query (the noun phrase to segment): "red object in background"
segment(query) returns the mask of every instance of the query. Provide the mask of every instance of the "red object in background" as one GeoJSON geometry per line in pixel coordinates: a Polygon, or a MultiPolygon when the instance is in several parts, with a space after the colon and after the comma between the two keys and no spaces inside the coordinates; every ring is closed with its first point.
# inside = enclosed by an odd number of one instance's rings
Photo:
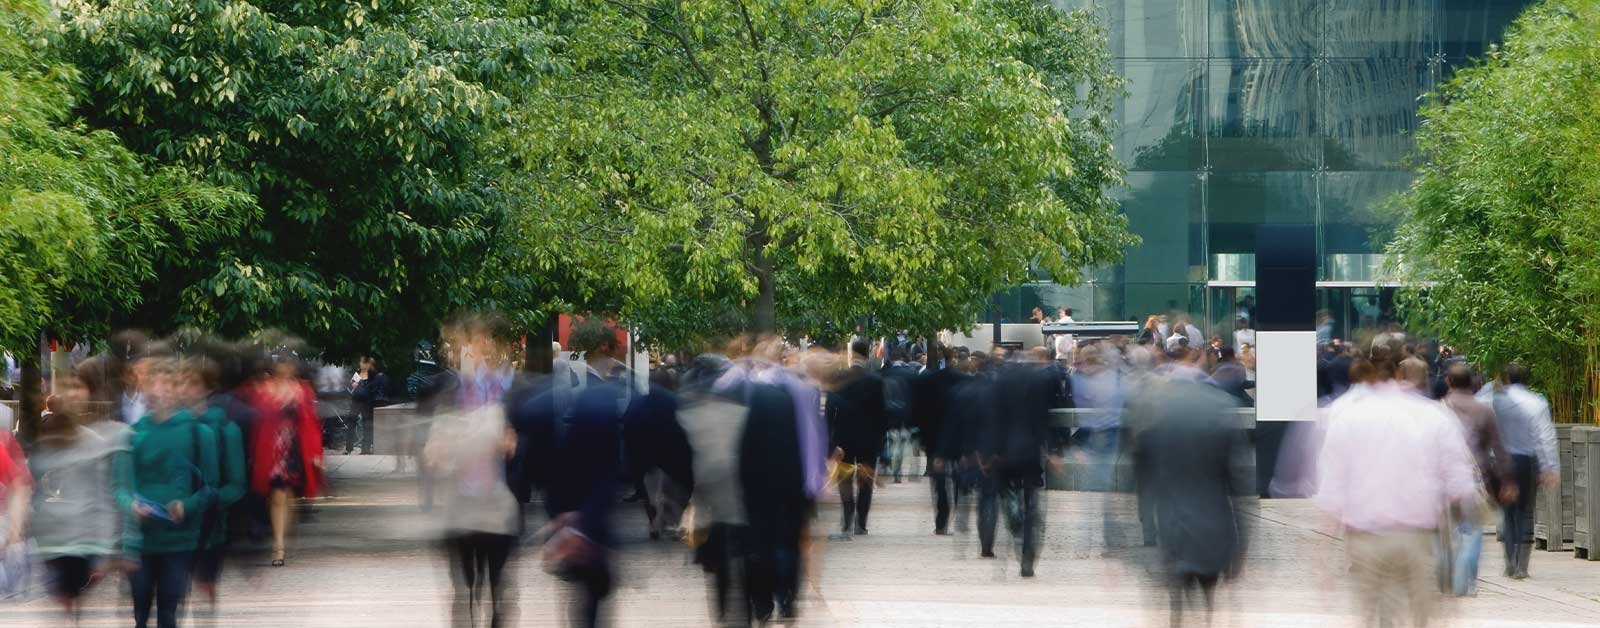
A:
{"type": "MultiPolygon", "coordinates": [[[[574,328],[584,318],[575,318],[567,314],[561,314],[558,318],[557,340],[561,345],[563,351],[568,352],[572,351],[569,339],[574,328]]],[[[628,342],[628,335],[624,328],[613,319],[607,318],[607,322],[616,329],[616,335],[623,354],[626,355],[630,349],[628,342]]]]}

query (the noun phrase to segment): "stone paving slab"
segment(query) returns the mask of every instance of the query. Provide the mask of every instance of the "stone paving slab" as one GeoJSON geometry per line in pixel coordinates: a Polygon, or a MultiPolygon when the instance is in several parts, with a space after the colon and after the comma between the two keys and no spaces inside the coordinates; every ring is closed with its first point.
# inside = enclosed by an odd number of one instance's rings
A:
{"type": "MultiPolygon", "coordinates": [[[[825,540],[823,524],[838,521],[837,503],[824,503],[819,514],[813,560],[799,626],[925,627],[930,626],[1166,626],[1167,596],[1144,548],[1105,549],[1101,524],[1104,508],[1113,510],[1114,534],[1137,542],[1130,499],[1090,493],[1048,492],[1045,496],[1047,524],[1037,579],[1020,579],[1003,531],[998,559],[978,559],[976,534],[935,537],[926,483],[886,484],[875,497],[870,535],[845,542],[825,540]]],[[[382,456],[329,456],[334,495],[317,501],[315,519],[299,528],[287,568],[267,568],[262,557],[240,557],[228,567],[217,621],[183,624],[252,627],[443,627],[451,585],[425,517],[416,511],[413,478],[393,472],[393,458],[382,456]]],[[[1213,626],[1276,627],[1354,626],[1350,579],[1343,574],[1342,546],[1328,521],[1302,500],[1270,500],[1261,504],[1243,577],[1220,587],[1213,626]]],[[[1530,580],[1518,582],[1499,577],[1498,548],[1487,538],[1478,598],[1444,600],[1442,627],[1535,627],[1600,626],[1600,565],[1573,559],[1570,553],[1536,553],[1530,580]]],[[[611,610],[612,625],[667,628],[709,626],[705,579],[679,543],[647,541],[640,506],[625,503],[618,510],[622,537],[620,587],[611,610]]],[[[516,626],[562,626],[564,587],[541,572],[534,553],[526,547],[511,568],[520,606],[516,626]]],[[[91,593],[83,626],[128,626],[130,612],[120,585],[107,584],[91,593]]],[[[52,628],[66,625],[45,600],[0,602],[0,627],[52,628]]]]}

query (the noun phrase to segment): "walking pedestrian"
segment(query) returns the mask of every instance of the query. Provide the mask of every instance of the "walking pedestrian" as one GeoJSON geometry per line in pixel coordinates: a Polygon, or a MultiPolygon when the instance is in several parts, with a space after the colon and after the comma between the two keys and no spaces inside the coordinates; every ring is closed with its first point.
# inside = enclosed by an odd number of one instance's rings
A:
{"type": "Polygon", "coordinates": [[[130,577],[135,627],[147,627],[153,602],[158,628],[176,628],[178,610],[188,595],[195,551],[201,547],[206,512],[215,497],[213,487],[217,482],[217,459],[216,438],[211,428],[198,420],[191,409],[182,406],[180,370],[174,358],[161,358],[147,369],[146,393],[151,409],[133,426],[130,441],[131,451],[116,473],[115,492],[119,506],[135,519],[124,531],[123,550],[139,562],[130,577]]]}
{"type": "Polygon", "coordinates": [[[877,465],[885,440],[888,426],[884,402],[884,385],[882,379],[864,367],[870,348],[865,340],[851,343],[852,366],[836,376],[837,380],[826,401],[827,423],[833,444],[834,478],[838,485],[842,508],[840,539],[849,539],[853,527],[855,535],[866,535],[877,465]]]}
{"type": "Polygon", "coordinates": [[[1140,426],[1133,450],[1142,507],[1149,508],[1170,593],[1172,626],[1180,625],[1190,589],[1199,587],[1209,624],[1215,586],[1224,575],[1237,572],[1245,545],[1245,521],[1236,502],[1249,498],[1252,483],[1232,461],[1245,446],[1243,432],[1232,420],[1237,401],[1223,392],[1188,378],[1174,377],[1152,381],[1138,398],[1130,402],[1129,421],[1140,426]]]}
{"type": "Polygon", "coordinates": [[[301,375],[298,353],[285,344],[274,351],[244,396],[255,413],[256,423],[250,437],[250,486],[252,491],[266,498],[272,534],[272,566],[285,566],[287,537],[292,523],[291,508],[296,497],[318,497],[324,485],[322,435],[315,411],[316,393],[301,375]]]}
{"type": "Polygon", "coordinates": [[[1474,380],[1472,369],[1462,362],[1448,367],[1445,377],[1449,390],[1442,401],[1461,421],[1468,447],[1477,465],[1480,488],[1488,493],[1489,499],[1481,499],[1456,509],[1451,515],[1455,523],[1452,533],[1453,556],[1448,557],[1446,564],[1451,577],[1451,591],[1457,596],[1471,596],[1476,594],[1476,581],[1483,536],[1483,520],[1487,515],[1491,498],[1498,505],[1514,504],[1518,496],[1510,458],[1504,447],[1494,410],[1474,397],[1474,380]]]}
{"type": "Polygon", "coordinates": [[[1372,625],[1387,625],[1408,620],[1418,626],[1426,625],[1434,612],[1435,553],[1441,514],[1449,506],[1474,500],[1477,489],[1472,459],[1458,420],[1443,407],[1399,381],[1399,359],[1387,344],[1374,346],[1370,359],[1381,381],[1359,395],[1347,395],[1331,406],[1318,465],[1317,505],[1338,519],[1345,531],[1346,547],[1356,584],[1358,602],[1365,621],[1372,625]]]}
{"type": "Polygon", "coordinates": [[[103,391],[104,360],[90,358],[74,369],[72,376],[56,379],[55,392],[62,410],[42,420],[40,432],[28,456],[34,486],[31,523],[35,559],[42,561],[49,575],[49,594],[62,608],[69,625],[76,626],[80,619],[80,599],[120,549],[121,517],[111,488],[114,459],[127,455],[127,426],[117,421],[108,421],[118,429],[106,432],[109,439],[87,425],[99,423],[102,417],[91,416],[94,391],[103,391]]]}
{"type": "Polygon", "coordinates": [[[1557,439],[1547,399],[1527,387],[1530,370],[1519,362],[1506,365],[1502,375],[1503,384],[1493,395],[1493,407],[1504,446],[1510,458],[1517,500],[1504,509],[1502,522],[1497,532],[1504,547],[1506,562],[1505,575],[1514,579],[1527,579],[1533,541],[1534,509],[1538,488],[1556,488],[1559,483],[1560,464],[1557,452],[1557,439]]]}
{"type": "Polygon", "coordinates": [[[1033,577],[1042,525],[1042,515],[1039,492],[1044,486],[1045,463],[1049,455],[1050,411],[1055,395],[1055,382],[1044,370],[1049,355],[1044,348],[1033,348],[1017,362],[1005,365],[997,375],[993,397],[995,408],[990,421],[979,437],[978,460],[983,476],[979,507],[979,531],[984,557],[992,557],[998,513],[1003,508],[1011,530],[1020,547],[1020,575],[1025,578],[1033,577]]]}

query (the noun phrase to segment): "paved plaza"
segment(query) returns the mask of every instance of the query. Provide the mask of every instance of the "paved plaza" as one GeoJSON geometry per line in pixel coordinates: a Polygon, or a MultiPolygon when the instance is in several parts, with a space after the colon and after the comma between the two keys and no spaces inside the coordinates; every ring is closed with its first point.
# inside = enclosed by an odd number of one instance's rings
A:
{"type": "MultiPolygon", "coordinates": [[[[935,537],[925,482],[886,484],[874,498],[870,536],[830,542],[820,533],[800,626],[1089,626],[1124,627],[1168,625],[1168,599],[1143,547],[1106,549],[1102,527],[1105,497],[1094,493],[1048,492],[1045,541],[1036,579],[1020,580],[1003,531],[999,559],[979,559],[975,533],[935,537]]],[[[319,501],[314,520],[301,526],[287,567],[273,569],[253,557],[238,560],[225,578],[222,608],[213,625],[232,627],[443,627],[451,589],[441,556],[415,506],[414,479],[392,472],[393,459],[381,456],[330,456],[335,495],[319,501]]],[[[1252,517],[1251,544],[1242,577],[1220,587],[1214,625],[1283,628],[1357,625],[1340,542],[1324,517],[1300,500],[1269,500],[1252,517]]],[[[1529,580],[1517,582],[1501,577],[1498,545],[1486,543],[1478,598],[1445,601],[1440,626],[1600,626],[1600,564],[1575,560],[1570,553],[1536,553],[1529,580]]],[[[705,578],[680,544],[647,540],[640,506],[626,503],[620,508],[621,580],[611,614],[613,626],[696,627],[709,625],[705,578]]],[[[519,626],[562,626],[564,588],[541,571],[535,553],[525,549],[514,567],[519,626]]],[[[84,626],[128,626],[132,616],[117,586],[101,586],[91,597],[84,626]]],[[[0,628],[63,626],[46,600],[0,602],[0,628]]],[[[1114,536],[1138,545],[1130,500],[1118,496],[1111,504],[1114,536]]],[[[823,505],[818,523],[837,521],[837,503],[823,505]]],[[[1186,625],[1205,625],[1198,614],[1186,625]]]]}

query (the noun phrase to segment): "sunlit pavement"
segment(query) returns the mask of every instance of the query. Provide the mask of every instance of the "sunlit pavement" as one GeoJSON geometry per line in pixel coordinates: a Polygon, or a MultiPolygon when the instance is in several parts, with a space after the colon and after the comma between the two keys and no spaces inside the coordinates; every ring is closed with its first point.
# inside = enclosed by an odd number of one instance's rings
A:
{"type": "MultiPolygon", "coordinates": [[[[976,533],[934,537],[927,483],[909,481],[884,485],[874,497],[870,535],[832,543],[824,538],[838,517],[837,501],[823,505],[815,527],[818,544],[802,609],[801,626],[1165,626],[1170,622],[1168,595],[1148,566],[1149,549],[1105,549],[1101,494],[1054,492],[1046,493],[1047,528],[1036,579],[1022,580],[1003,529],[996,559],[978,559],[976,533]]],[[[268,568],[261,559],[241,559],[228,567],[215,624],[199,611],[183,625],[251,626],[414,627],[443,626],[451,588],[440,551],[430,542],[425,517],[416,512],[414,479],[393,472],[394,459],[381,456],[330,456],[329,467],[336,480],[334,496],[318,501],[315,519],[300,528],[286,568],[268,568]]],[[[1254,523],[1245,572],[1219,588],[1212,626],[1355,626],[1350,579],[1343,573],[1342,548],[1330,524],[1304,501],[1264,501],[1254,523]]],[[[1440,626],[1600,626],[1600,564],[1573,559],[1572,553],[1535,553],[1531,579],[1519,582],[1500,577],[1499,547],[1487,538],[1477,598],[1442,600],[1440,626]]],[[[612,626],[709,626],[704,577],[681,544],[646,540],[641,506],[624,503],[619,511],[621,583],[611,608],[612,626]]],[[[557,626],[563,624],[565,587],[542,572],[535,552],[525,546],[514,570],[519,626],[557,626]]],[[[131,626],[131,612],[118,584],[106,583],[91,595],[83,626],[131,626]]],[[[0,628],[66,625],[45,599],[0,602],[0,628]]],[[[1122,524],[1112,534],[1135,546],[1140,541],[1129,501],[1120,498],[1111,506],[1122,524]]],[[[1185,616],[1185,625],[1206,625],[1203,613],[1185,616]]]]}

